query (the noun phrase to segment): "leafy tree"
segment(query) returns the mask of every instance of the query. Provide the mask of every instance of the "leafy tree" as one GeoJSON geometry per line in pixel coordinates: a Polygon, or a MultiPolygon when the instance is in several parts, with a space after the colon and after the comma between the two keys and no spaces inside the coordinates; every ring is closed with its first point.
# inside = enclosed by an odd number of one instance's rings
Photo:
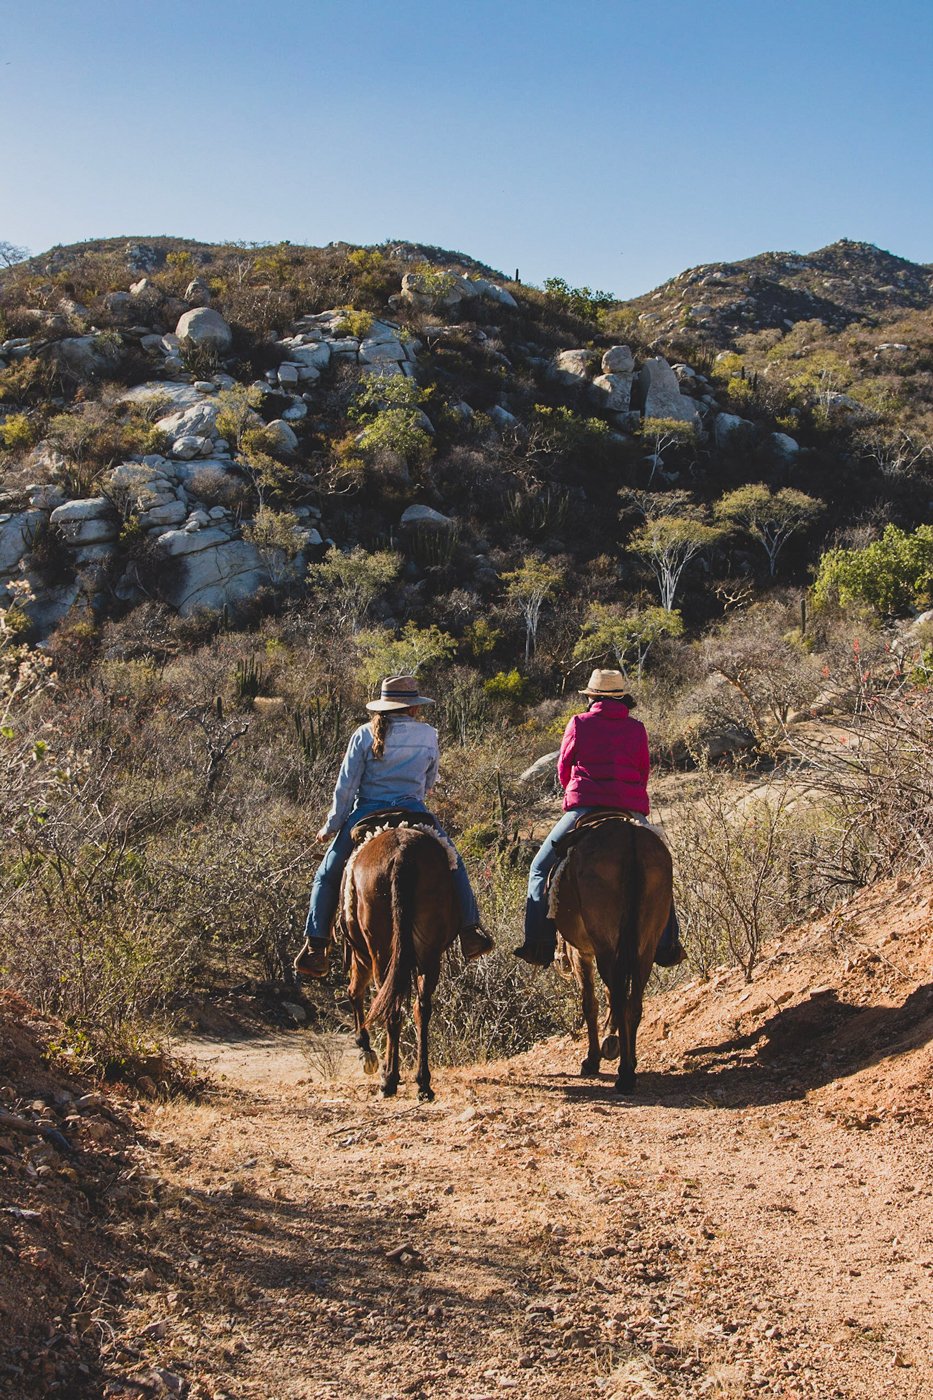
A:
{"type": "Polygon", "coordinates": [[[279,586],[294,576],[297,557],[305,544],[305,534],[300,528],[297,518],[293,513],[286,511],[276,511],[263,504],[252,522],[243,528],[243,538],[255,546],[267,568],[273,585],[279,586]]]}
{"type": "Polygon", "coordinates": [[[434,449],[431,437],[420,424],[414,413],[408,409],[388,408],[374,417],[361,433],[357,446],[364,457],[371,461],[390,459],[403,462],[408,467],[424,467],[430,462],[434,449]]]}
{"type": "Polygon", "coordinates": [[[331,550],[323,560],[309,565],[308,580],[327,596],[328,610],[336,625],[345,627],[354,632],[358,630],[368,609],[380,591],[386,587],[397,577],[402,565],[402,555],[392,551],[378,551],[370,553],[359,546],[345,554],[338,550],[331,550]]]}
{"type": "Polygon", "coordinates": [[[662,609],[671,612],[682,572],[697,555],[716,544],[722,537],[723,531],[695,517],[666,514],[647,518],[630,542],[631,551],[647,559],[657,579],[662,609]]]}
{"type": "Polygon", "coordinates": [[[668,611],[661,607],[651,607],[629,611],[620,605],[595,603],[590,607],[579,640],[574,649],[574,659],[581,661],[594,661],[609,655],[622,673],[627,675],[629,667],[634,662],[637,680],[641,680],[647,655],[656,641],[665,636],[677,637],[683,634],[683,621],[679,611],[668,611]]]}
{"type": "Polygon", "coordinates": [[[410,674],[416,676],[443,661],[449,660],[457,650],[457,642],[450,634],[433,624],[424,629],[409,620],[397,638],[389,628],[374,629],[358,633],[356,642],[363,656],[361,678],[367,686],[375,686],[383,676],[396,674],[410,674]]]}
{"type": "Polygon", "coordinates": [[[792,488],[784,488],[774,493],[763,483],[745,485],[723,496],[716,504],[714,510],[717,519],[737,526],[759,541],[768,556],[770,576],[775,576],[777,556],[789,537],[812,524],[825,508],[824,502],[792,488]]]}
{"type": "Polygon", "coordinates": [[[674,447],[695,447],[697,440],[696,428],[692,423],[671,419],[647,417],[640,422],[637,433],[650,447],[651,470],[648,483],[649,488],[658,469],[663,466],[663,456],[666,451],[674,447]]]}
{"type": "Polygon", "coordinates": [[[593,291],[587,286],[573,288],[561,277],[551,277],[544,280],[544,290],[548,298],[562,310],[592,323],[598,322],[601,312],[611,307],[615,299],[612,294],[604,291],[593,291]]]}
{"type": "Polygon", "coordinates": [[[238,446],[246,433],[261,426],[262,420],[256,411],[262,399],[262,391],[254,387],[237,384],[229,389],[220,391],[215,401],[218,407],[216,426],[218,433],[234,446],[238,446]]]}
{"type": "Polygon", "coordinates": [[[563,582],[563,572],[554,566],[528,555],[519,569],[506,573],[502,576],[507,588],[507,596],[517,607],[526,624],[525,662],[527,666],[535,649],[541,609],[545,601],[555,596],[563,582]]]}
{"type": "Polygon", "coordinates": [[[819,607],[836,600],[843,606],[853,603],[867,605],[883,617],[906,613],[921,594],[933,588],[933,526],[923,524],[910,534],[889,523],[880,538],[861,549],[832,548],[821,556],[814,588],[814,600],[819,607]]]}

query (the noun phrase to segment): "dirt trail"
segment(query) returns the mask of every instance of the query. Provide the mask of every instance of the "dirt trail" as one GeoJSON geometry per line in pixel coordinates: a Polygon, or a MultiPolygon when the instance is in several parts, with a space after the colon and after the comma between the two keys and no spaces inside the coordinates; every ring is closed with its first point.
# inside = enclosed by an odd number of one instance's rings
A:
{"type": "Polygon", "coordinates": [[[933,1313],[933,1171],[931,1074],[933,895],[921,885],[877,892],[853,914],[803,931],[778,946],[751,990],[734,973],[654,999],[645,1024],[640,1092],[632,1101],[614,1096],[609,1073],[597,1082],[577,1078],[580,1044],[554,1040],[515,1060],[461,1071],[436,1071],[437,1102],[418,1106],[410,1077],[395,1101],[382,1101],[357,1067],[304,1032],[223,1047],[223,1089],[206,1104],[170,1104],[152,1117],[163,1180],[135,1310],[123,1319],[137,1357],[121,1374],[144,1381],[157,1363],[192,1399],[433,1396],[462,1400],[505,1394],[532,1397],[895,1397],[918,1400],[933,1393],[929,1319],[933,1313]]]}

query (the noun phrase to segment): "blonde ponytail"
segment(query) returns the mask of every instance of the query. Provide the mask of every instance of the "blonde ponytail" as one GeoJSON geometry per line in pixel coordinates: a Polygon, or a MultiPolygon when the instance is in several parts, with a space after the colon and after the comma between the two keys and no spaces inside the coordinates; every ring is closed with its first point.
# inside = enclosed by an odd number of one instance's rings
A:
{"type": "Polygon", "coordinates": [[[387,713],[376,713],[370,721],[370,726],[372,734],[372,750],[374,758],[381,759],[384,754],[385,746],[391,715],[387,713]]]}

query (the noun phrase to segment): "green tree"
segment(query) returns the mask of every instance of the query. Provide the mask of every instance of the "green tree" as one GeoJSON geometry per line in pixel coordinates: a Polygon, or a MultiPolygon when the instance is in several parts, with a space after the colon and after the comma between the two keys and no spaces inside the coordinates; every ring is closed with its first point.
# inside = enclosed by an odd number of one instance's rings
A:
{"type": "Polygon", "coordinates": [[[629,611],[620,605],[595,603],[591,606],[584,622],[580,638],[574,649],[574,658],[579,661],[594,661],[610,656],[623,674],[628,675],[629,667],[634,663],[636,679],[640,681],[647,656],[654,643],[665,636],[677,637],[683,634],[683,620],[678,610],[668,611],[661,607],[650,607],[629,611]]]}
{"type": "Polygon", "coordinates": [[[695,426],[691,423],[673,419],[646,417],[641,421],[636,434],[649,445],[651,468],[648,483],[649,488],[656,473],[663,465],[664,453],[674,447],[696,447],[697,435],[695,426]]]}
{"type": "Polygon", "coordinates": [[[345,554],[335,549],[331,550],[324,559],[309,566],[308,581],[327,597],[327,610],[335,624],[356,632],[375,597],[397,577],[402,565],[402,556],[394,551],[378,551],[370,553],[359,546],[345,554]]]}
{"type": "Polygon", "coordinates": [[[629,543],[630,550],[648,560],[657,580],[662,608],[668,612],[672,611],[679,582],[685,568],[696,556],[717,543],[722,537],[724,531],[693,516],[666,514],[648,518],[629,543]]]}
{"type": "Polygon", "coordinates": [[[296,515],[287,511],[276,511],[267,506],[261,506],[253,521],[242,529],[243,538],[254,545],[266,566],[273,585],[277,587],[294,577],[297,558],[304,546],[306,537],[305,532],[301,530],[296,515]]]}
{"type": "Polygon", "coordinates": [[[591,290],[588,286],[572,287],[562,277],[551,277],[544,280],[544,290],[548,298],[562,310],[592,323],[597,323],[601,313],[613,305],[615,299],[611,293],[591,290]]]}
{"type": "Polygon", "coordinates": [[[819,563],[814,589],[814,600],[819,607],[835,601],[844,606],[854,603],[866,605],[882,616],[891,616],[907,612],[920,596],[933,588],[933,526],[923,524],[910,534],[889,523],[881,537],[862,549],[833,548],[823,554],[819,563]]]}
{"type": "Polygon", "coordinates": [[[502,577],[507,589],[507,596],[517,607],[524,621],[526,630],[525,660],[526,666],[534,653],[541,611],[544,602],[554,597],[562,586],[564,577],[561,569],[528,555],[519,569],[505,573],[502,577]]]}
{"type": "Polygon", "coordinates": [[[424,629],[409,620],[398,637],[387,627],[359,632],[355,640],[363,656],[360,672],[364,684],[373,688],[383,676],[408,674],[416,676],[443,661],[449,660],[456,652],[457,642],[450,634],[433,624],[424,629]]]}
{"type": "Polygon", "coordinates": [[[822,501],[792,488],[785,488],[773,493],[763,482],[745,485],[723,496],[715,505],[714,512],[717,519],[739,527],[759,542],[767,554],[770,576],[775,576],[777,556],[789,538],[813,523],[826,507],[822,501]]]}

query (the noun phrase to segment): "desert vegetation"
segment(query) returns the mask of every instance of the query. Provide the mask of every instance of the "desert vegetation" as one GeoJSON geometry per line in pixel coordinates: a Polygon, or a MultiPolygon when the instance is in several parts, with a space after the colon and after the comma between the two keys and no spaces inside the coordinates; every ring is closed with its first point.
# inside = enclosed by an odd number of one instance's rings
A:
{"type": "MultiPolygon", "coordinates": [[[[588,378],[621,337],[644,364],[658,354],[639,307],[552,278],[542,290],[501,284],[494,271],[437,248],[214,247],[155,239],[131,277],[124,245],[118,239],[13,262],[0,276],[0,528],[19,550],[4,573],[0,634],[0,974],[107,1064],[128,1062],[198,989],[256,978],[290,993],[290,966],[317,851],[313,841],[347,737],[380,675],[411,669],[436,699],[445,763],[436,808],[464,851],[499,952],[475,969],[452,965],[438,1003],[437,1044],[448,1061],[512,1052],[575,1020],[572,993],[512,965],[528,860],[555,809],[552,775],[521,775],[556,745],[588,668],[616,665],[629,677],[652,740],[655,798],[677,856],[677,895],[694,975],[733,960],[753,979],[765,943],[783,927],[880,876],[930,862],[933,788],[931,603],[929,357],[920,305],[871,306],[907,351],[879,351],[854,305],[816,326],[747,325],[725,338],[722,319],[674,314],[669,346],[690,420],[606,408],[608,388],[588,378]],[[214,607],[184,605],[184,564],[162,541],[191,528],[223,550],[250,551],[250,586],[214,607]],[[232,339],[225,351],[172,344],[171,324],[204,301],[221,309],[232,339]],[[41,502],[94,502],[99,533],[85,549],[41,502]],[[184,386],[196,400],[201,446],[180,448],[170,396],[184,386]],[[411,373],[373,374],[354,356],[388,346],[411,373]]],[[[337,973],[311,1006],[323,1024],[336,1024],[337,973]]],[[[768,298],[786,285],[772,268],[768,298]]]]}

